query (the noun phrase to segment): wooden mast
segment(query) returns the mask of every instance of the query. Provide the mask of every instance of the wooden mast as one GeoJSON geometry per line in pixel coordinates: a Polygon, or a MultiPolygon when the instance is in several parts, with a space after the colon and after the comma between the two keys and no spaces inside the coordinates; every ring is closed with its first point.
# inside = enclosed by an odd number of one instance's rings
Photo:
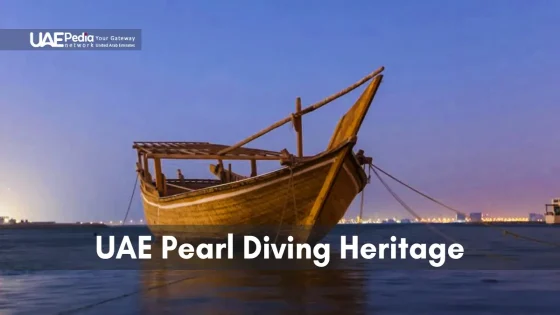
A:
{"type": "Polygon", "coordinates": [[[314,104],[307,107],[298,113],[289,116],[277,122],[253,135],[229,147],[222,150],[217,153],[219,155],[223,155],[252,141],[273,130],[278,128],[283,125],[291,121],[292,121],[293,117],[299,117],[311,112],[354,90],[368,81],[372,78],[380,74],[384,69],[384,67],[380,67],[380,68],[368,75],[352,85],[343,90],[324,99],[314,104]]]}
{"type": "Polygon", "coordinates": [[[296,115],[298,116],[294,116],[294,127],[296,131],[297,141],[297,156],[299,157],[303,157],[303,144],[302,123],[302,117],[300,114],[301,110],[301,99],[299,96],[296,100],[296,115]]]}

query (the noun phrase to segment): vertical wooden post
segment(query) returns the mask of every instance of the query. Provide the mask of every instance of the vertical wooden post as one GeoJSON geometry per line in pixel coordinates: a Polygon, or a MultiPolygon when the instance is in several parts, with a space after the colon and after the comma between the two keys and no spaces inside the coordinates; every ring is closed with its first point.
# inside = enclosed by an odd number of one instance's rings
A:
{"type": "Polygon", "coordinates": [[[228,166],[227,181],[228,183],[232,181],[232,166],[230,162],[228,166]]]}
{"type": "Polygon", "coordinates": [[[143,159],[144,175],[144,179],[149,182],[151,182],[151,178],[149,168],[149,162],[146,154],[143,154],[143,159]]]}
{"type": "MultiPolygon", "coordinates": [[[[294,122],[294,127],[296,131],[297,141],[297,153],[298,157],[303,157],[303,145],[302,124],[302,116],[297,116],[294,122]]],[[[301,97],[297,97],[296,102],[296,113],[300,113],[302,109],[301,101],[301,97]]]]}
{"type": "Polygon", "coordinates": [[[251,160],[251,175],[249,176],[253,177],[257,176],[257,167],[256,160],[251,160]]]}
{"type": "Polygon", "coordinates": [[[222,182],[223,184],[226,180],[225,173],[224,165],[223,167],[223,162],[222,160],[218,160],[218,162],[220,173],[220,179],[222,182]]]}
{"type": "Polygon", "coordinates": [[[166,178],[164,174],[162,172],[161,178],[162,176],[162,186],[163,196],[166,196],[167,194],[167,187],[166,178]]]}
{"type": "Polygon", "coordinates": [[[140,151],[137,151],[137,170],[138,176],[140,176],[143,178],[145,176],[145,172],[144,170],[142,154],[141,155],[140,151]]]}
{"type": "Polygon", "coordinates": [[[156,180],[156,187],[158,191],[162,194],[164,193],[163,188],[163,179],[161,167],[161,160],[158,158],[154,158],[154,165],[156,180]]]}

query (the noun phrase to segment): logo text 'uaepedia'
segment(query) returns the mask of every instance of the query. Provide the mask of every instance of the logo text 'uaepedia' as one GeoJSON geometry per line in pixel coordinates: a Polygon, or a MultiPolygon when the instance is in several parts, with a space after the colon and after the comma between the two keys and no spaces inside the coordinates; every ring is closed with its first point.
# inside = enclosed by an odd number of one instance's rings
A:
{"type": "Polygon", "coordinates": [[[30,43],[32,47],[38,48],[42,48],[48,46],[55,48],[60,48],[64,47],[70,42],[71,44],[76,43],[94,43],[94,36],[87,33],[83,33],[79,35],[73,34],[69,32],[39,32],[36,41],[34,32],[30,32],[30,43]]]}

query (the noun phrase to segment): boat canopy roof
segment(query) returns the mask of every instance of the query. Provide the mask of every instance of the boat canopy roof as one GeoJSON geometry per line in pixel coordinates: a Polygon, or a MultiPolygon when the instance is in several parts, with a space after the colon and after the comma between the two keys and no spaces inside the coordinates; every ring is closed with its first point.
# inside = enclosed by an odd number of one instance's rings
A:
{"type": "Polygon", "coordinates": [[[281,160],[284,155],[280,152],[249,148],[240,147],[232,150],[224,154],[217,154],[221,151],[230,147],[227,145],[214,144],[206,142],[134,142],[133,146],[139,153],[144,154],[149,158],[170,159],[207,159],[230,160],[281,160]]]}

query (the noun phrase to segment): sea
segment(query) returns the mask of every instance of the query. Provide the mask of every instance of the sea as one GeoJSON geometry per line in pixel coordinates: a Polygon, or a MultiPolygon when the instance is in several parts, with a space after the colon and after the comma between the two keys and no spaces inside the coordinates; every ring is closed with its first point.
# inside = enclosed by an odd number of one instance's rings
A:
{"type": "Polygon", "coordinates": [[[560,246],[560,227],[547,225],[505,225],[490,227],[478,225],[366,224],[362,225],[338,225],[324,240],[333,244],[332,257],[340,256],[340,237],[357,235],[362,243],[388,243],[391,236],[407,239],[409,243],[424,242],[450,243],[456,241],[465,246],[464,258],[449,260],[443,267],[432,267],[428,261],[420,260],[362,259],[352,260],[332,259],[328,268],[311,267],[301,268],[268,268],[261,263],[257,269],[247,265],[228,266],[227,259],[220,269],[210,264],[198,264],[196,268],[171,268],[156,270],[123,265],[113,269],[80,264],[79,258],[90,260],[95,251],[95,236],[101,234],[144,234],[147,230],[143,227],[108,228],[102,231],[87,229],[0,229],[0,314],[431,314],[560,314],[560,246]]]}

